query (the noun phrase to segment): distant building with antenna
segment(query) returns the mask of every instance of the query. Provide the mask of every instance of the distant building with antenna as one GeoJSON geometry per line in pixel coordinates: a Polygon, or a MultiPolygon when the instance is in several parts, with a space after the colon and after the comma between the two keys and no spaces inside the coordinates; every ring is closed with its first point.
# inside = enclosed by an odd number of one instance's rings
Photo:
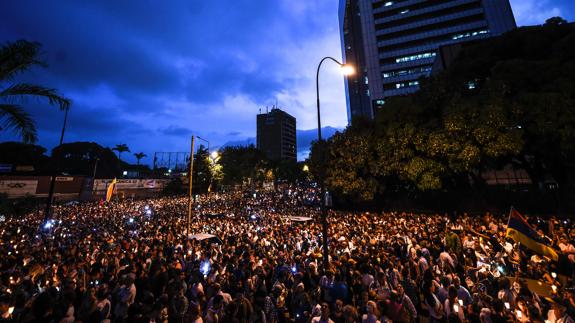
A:
{"type": "Polygon", "coordinates": [[[272,108],[270,112],[266,106],[266,113],[261,113],[261,108],[257,118],[257,148],[265,154],[269,159],[276,160],[291,160],[295,161],[297,157],[296,128],[296,118],[278,108],[276,103],[272,108]]]}

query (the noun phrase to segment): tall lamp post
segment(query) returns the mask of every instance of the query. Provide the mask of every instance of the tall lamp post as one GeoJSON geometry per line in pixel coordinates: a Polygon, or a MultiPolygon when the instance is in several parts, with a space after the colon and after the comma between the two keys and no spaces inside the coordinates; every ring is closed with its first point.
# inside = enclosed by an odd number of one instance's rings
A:
{"type": "MultiPolygon", "coordinates": [[[[56,177],[60,171],[61,157],[62,154],[60,153],[56,162],[56,175],[51,176],[51,178],[48,196],[44,217],[44,223],[46,223],[50,218],[52,214],[52,206],[55,184],[56,177]]],[[[59,144],[59,148],[62,145],[66,127],[69,107],[65,107],[65,112],[63,124],[59,144]]]]}
{"type": "Polygon", "coordinates": [[[188,237],[191,233],[191,227],[192,205],[192,194],[193,174],[193,170],[194,148],[195,138],[192,134],[191,141],[190,159],[189,176],[189,186],[188,205],[187,224],[187,228],[186,233],[188,237]]]}
{"type": "MultiPolygon", "coordinates": [[[[323,260],[323,267],[324,273],[328,268],[329,260],[328,237],[328,228],[326,198],[325,180],[322,175],[319,179],[320,189],[320,203],[321,209],[322,231],[323,260]]],[[[323,58],[320,62],[317,68],[316,77],[317,118],[318,124],[318,144],[322,145],[321,125],[320,108],[319,79],[319,74],[322,63],[326,60],[331,60],[340,66],[344,75],[350,75],[354,73],[353,67],[349,65],[340,62],[334,58],[329,56],[323,58]]]]}

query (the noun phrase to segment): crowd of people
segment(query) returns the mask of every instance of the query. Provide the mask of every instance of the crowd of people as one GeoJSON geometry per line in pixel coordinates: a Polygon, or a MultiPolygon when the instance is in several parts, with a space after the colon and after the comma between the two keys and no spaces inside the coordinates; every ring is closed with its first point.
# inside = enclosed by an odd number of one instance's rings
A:
{"type": "Polygon", "coordinates": [[[200,197],[194,202],[191,222],[187,222],[188,200],[182,197],[167,197],[145,200],[70,203],[55,206],[52,218],[46,223],[40,211],[18,218],[8,216],[0,224],[0,306],[1,320],[15,322],[373,322],[572,322],[575,308],[573,266],[575,259],[575,228],[568,219],[529,217],[529,221],[547,243],[561,253],[558,261],[534,253],[506,237],[506,215],[424,214],[393,212],[359,212],[329,211],[329,263],[325,269],[322,260],[322,228],[316,190],[312,187],[285,186],[272,191],[220,193],[200,197]],[[310,217],[310,221],[295,221],[293,217],[310,217]]]}

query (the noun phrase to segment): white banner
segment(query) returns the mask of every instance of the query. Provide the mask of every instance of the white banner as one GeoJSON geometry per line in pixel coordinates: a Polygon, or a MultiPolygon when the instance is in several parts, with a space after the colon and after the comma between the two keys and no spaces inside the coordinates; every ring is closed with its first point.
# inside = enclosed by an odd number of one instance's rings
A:
{"type": "MultiPolygon", "coordinates": [[[[117,179],[116,188],[117,190],[130,189],[160,189],[166,186],[169,181],[168,179],[117,179]]],[[[93,189],[95,191],[105,191],[110,183],[112,182],[112,179],[95,179],[93,189]]]]}
{"type": "Polygon", "coordinates": [[[0,180],[0,193],[6,193],[9,198],[23,197],[27,195],[35,195],[36,193],[38,181],[36,180],[0,180]]]}

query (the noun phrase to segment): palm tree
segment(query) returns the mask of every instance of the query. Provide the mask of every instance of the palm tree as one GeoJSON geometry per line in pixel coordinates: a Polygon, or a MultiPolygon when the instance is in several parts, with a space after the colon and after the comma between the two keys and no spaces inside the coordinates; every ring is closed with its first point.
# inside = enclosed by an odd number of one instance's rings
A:
{"type": "Polygon", "coordinates": [[[118,152],[118,158],[121,162],[121,153],[124,152],[131,152],[126,144],[118,144],[111,150],[114,150],[118,152]]]}
{"type": "Polygon", "coordinates": [[[25,103],[27,98],[31,97],[47,99],[50,105],[58,105],[61,110],[67,110],[72,102],[68,99],[57,94],[56,90],[37,85],[25,83],[13,83],[14,78],[21,73],[26,71],[35,65],[46,66],[39,58],[41,45],[35,42],[31,42],[24,40],[19,40],[14,42],[9,42],[0,48],[0,130],[12,130],[26,143],[34,143],[37,139],[37,133],[35,125],[30,115],[17,103],[25,103]]]}
{"type": "Polygon", "coordinates": [[[140,165],[140,160],[148,156],[145,153],[141,152],[137,153],[134,153],[135,158],[136,156],[137,161],[137,165],[140,165]]]}

